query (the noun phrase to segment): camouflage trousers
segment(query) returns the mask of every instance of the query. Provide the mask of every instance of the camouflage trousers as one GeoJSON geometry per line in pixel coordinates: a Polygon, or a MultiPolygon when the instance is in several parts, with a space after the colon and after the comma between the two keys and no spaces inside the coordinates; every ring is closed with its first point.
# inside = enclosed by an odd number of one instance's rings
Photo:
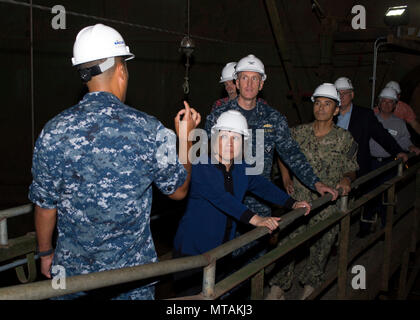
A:
{"type": "MultiPolygon", "coordinates": [[[[310,285],[315,288],[317,287],[325,281],[325,269],[328,258],[332,248],[336,241],[336,238],[339,231],[339,225],[337,224],[321,234],[319,238],[309,247],[309,257],[306,258],[304,267],[300,273],[296,275],[299,282],[303,285],[310,285]]],[[[303,233],[316,224],[329,218],[337,209],[336,205],[332,205],[311,217],[308,222],[300,226],[294,231],[286,237],[282,239],[278,245],[282,245],[299,235],[303,233]]],[[[280,271],[275,274],[269,281],[270,285],[278,285],[284,290],[289,290],[292,286],[295,275],[295,260],[293,259],[281,267],[280,271]]]]}

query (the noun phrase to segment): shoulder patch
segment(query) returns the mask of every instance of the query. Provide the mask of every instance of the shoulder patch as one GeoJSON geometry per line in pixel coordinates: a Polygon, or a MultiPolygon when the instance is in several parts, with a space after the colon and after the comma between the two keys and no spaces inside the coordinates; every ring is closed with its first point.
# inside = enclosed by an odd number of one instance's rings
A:
{"type": "Polygon", "coordinates": [[[347,153],[347,157],[348,159],[352,159],[357,151],[358,147],[358,144],[353,140],[352,144],[348,152],[347,153]]]}

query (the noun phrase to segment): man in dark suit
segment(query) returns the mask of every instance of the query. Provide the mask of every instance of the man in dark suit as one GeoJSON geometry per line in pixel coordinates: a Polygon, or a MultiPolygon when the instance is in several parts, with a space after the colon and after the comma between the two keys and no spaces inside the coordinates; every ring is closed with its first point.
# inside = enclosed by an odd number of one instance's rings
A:
{"type": "MultiPolygon", "coordinates": [[[[408,159],[408,156],[389,133],[376,118],[373,111],[367,108],[357,106],[352,103],[354,96],[354,88],[349,78],[341,77],[336,80],[335,85],[340,95],[341,103],[339,115],[337,117],[337,126],[347,129],[352,135],[354,139],[358,144],[358,152],[357,159],[359,166],[358,177],[365,175],[371,170],[371,157],[369,145],[370,138],[372,138],[380,144],[391,156],[402,159],[405,163],[408,159]]],[[[359,237],[365,237],[369,232],[371,224],[361,221],[359,237]]],[[[366,205],[363,220],[368,220],[373,213],[369,211],[370,207],[366,205]]],[[[368,188],[363,188],[364,193],[370,191],[368,188]]]]}

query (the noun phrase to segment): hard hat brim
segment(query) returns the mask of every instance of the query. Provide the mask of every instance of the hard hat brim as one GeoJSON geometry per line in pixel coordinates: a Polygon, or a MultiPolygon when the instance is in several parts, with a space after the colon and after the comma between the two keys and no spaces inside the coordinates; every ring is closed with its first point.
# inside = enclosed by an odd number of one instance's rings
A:
{"type": "Polygon", "coordinates": [[[214,134],[217,132],[215,131],[227,131],[234,132],[240,134],[244,136],[244,138],[248,138],[249,137],[249,133],[246,131],[244,131],[237,129],[229,127],[221,126],[213,126],[212,130],[211,128],[211,133],[214,134]]]}
{"type": "Polygon", "coordinates": [[[234,79],[236,80],[238,78],[238,74],[242,72],[254,72],[260,74],[262,78],[262,81],[265,81],[267,79],[267,75],[265,73],[263,74],[257,70],[245,69],[247,70],[243,69],[245,70],[236,71],[234,74],[234,79]]]}
{"type": "Polygon", "coordinates": [[[337,106],[340,106],[341,105],[341,101],[336,99],[337,98],[326,94],[321,94],[323,95],[313,95],[311,98],[312,102],[315,102],[315,98],[320,97],[327,98],[332,100],[336,102],[337,106]]]}
{"type": "Polygon", "coordinates": [[[398,99],[394,98],[396,97],[387,96],[383,95],[385,96],[379,96],[379,99],[389,99],[395,101],[393,102],[398,102],[398,99]]]}
{"type": "Polygon", "coordinates": [[[225,78],[220,80],[219,83],[223,83],[230,80],[236,80],[232,77],[228,78],[225,78]]]}
{"type": "Polygon", "coordinates": [[[118,55],[114,56],[114,55],[99,57],[92,59],[88,58],[81,61],[77,61],[73,56],[72,60],[72,64],[73,66],[77,66],[82,64],[97,60],[105,59],[113,57],[125,57],[124,60],[126,61],[131,60],[135,58],[135,55],[132,53],[128,53],[126,54],[118,55]]]}

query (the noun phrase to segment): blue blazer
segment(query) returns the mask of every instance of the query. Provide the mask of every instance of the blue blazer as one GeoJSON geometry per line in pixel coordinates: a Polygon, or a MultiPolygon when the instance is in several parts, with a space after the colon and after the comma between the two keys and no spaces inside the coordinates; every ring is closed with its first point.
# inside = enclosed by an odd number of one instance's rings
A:
{"type": "Polygon", "coordinates": [[[237,220],[248,224],[254,214],[259,214],[250,211],[242,202],[247,190],[269,202],[291,208],[295,201],[286,193],[262,176],[245,174],[246,164],[233,164],[230,170],[233,182],[233,195],[225,190],[225,180],[223,172],[219,165],[211,164],[209,159],[209,164],[200,164],[192,165],[191,181],[186,211],[179,224],[174,242],[174,250],[183,255],[197,255],[212,249],[222,244],[224,239],[228,215],[234,218],[229,236],[229,240],[234,238],[237,220]]]}

